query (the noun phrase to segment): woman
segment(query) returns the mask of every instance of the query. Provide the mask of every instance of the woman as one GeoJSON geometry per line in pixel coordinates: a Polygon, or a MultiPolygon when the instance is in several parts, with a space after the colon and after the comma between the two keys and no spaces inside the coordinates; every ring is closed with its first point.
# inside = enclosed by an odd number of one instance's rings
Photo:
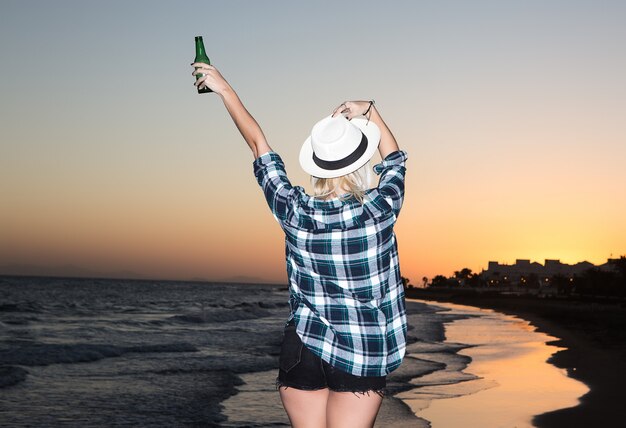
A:
{"type": "Polygon", "coordinates": [[[277,386],[291,424],[295,427],[372,427],[380,407],[387,375],[399,366],[405,353],[406,321],[403,290],[398,261],[397,246],[393,229],[403,201],[406,153],[399,150],[395,139],[377,111],[373,101],[351,101],[342,103],[332,114],[316,123],[300,151],[300,164],[311,176],[315,195],[307,195],[302,187],[291,185],[280,156],[270,148],[260,127],[243,105],[235,92],[214,66],[194,62],[195,74],[204,74],[196,82],[196,86],[207,86],[219,95],[254,156],[254,172],[273,214],[285,232],[287,267],[290,284],[290,315],[285,328],[279,363],[277,386]],[[373,168],[380,178],[377,188],[369,189],[370,160],[377,148],[383,160],[373,168]]]}

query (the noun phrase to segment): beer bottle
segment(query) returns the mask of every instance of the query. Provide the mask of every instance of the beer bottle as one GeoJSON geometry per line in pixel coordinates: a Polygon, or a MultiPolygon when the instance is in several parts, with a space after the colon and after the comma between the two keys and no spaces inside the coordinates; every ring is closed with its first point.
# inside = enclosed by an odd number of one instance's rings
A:
{"type": "MultiPolygon", "coordinates": [[[[202,36],[195,36],[195,57],[194,62],[199,62],[207,64],[210,64],[210,60],[206,54],[202,36]]],[[[207,86],[203,87],[198,87],[198,93],[208,93],[213,91],[207,86]]],[[[201,72],[195,75],[197,80],[204,76],[201,72]]]]}

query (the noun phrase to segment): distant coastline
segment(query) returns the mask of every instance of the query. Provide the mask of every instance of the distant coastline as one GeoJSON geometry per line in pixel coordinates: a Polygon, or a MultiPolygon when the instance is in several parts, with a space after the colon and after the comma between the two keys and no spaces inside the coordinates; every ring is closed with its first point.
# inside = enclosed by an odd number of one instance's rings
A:
{"type": "Polygon", "coordinates": [[[253,285],[257,284],[270,285],[274,285],[288,287],[288,283],[281,283],[273,281],[264,280],[260,278],[248,276],[238,276],[219,278],[214,280],[198,277],[193,277],[188,279],[180,278],[169,278],[145,276],[137,273],[119,272],[98,272],[80,268],[72,274],[65,274],[55,269],[49,270],[42,268],[39,272],[31,273],[17,271],[0,267],[0,278],[25,278],[46,279],[89,280],[114,280],[127,281],[150,282],[193,283],[222,284],[232,284],[253,285]]]}

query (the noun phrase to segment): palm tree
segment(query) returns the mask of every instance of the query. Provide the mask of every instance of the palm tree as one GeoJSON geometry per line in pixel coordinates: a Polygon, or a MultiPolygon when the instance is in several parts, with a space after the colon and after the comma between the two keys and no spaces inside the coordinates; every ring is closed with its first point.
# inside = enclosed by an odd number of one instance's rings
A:
{"type": "Polygon", "coordinates": [[[413,288],[412,284],[410,284],[410,282],[409,278],[401,276],[401,278],[403,285],[405,289],[408,288],[413,288]]]}
{"type": "Polygon", "coordinates": [[[459,282],[461,286],[466,285],[466,281],[471,277],[472,273],[471,269],[467,268],[464,268],[459,271],[455,271],[454,274],[454,278],[456,278],[459,282]]]}
{"type": "Polygon", "coordinates": [[[441,275],[437,275],[432,279],[431,284],[431,286],[444,286],[448,285],[448,280],[445,276],[441,275]]]}
{"type": "Polygon", "coordinates": [[[422,279],[423,283],[423,288],[426,288],[427,287],[428,279],[425,275],[422,279]]]}

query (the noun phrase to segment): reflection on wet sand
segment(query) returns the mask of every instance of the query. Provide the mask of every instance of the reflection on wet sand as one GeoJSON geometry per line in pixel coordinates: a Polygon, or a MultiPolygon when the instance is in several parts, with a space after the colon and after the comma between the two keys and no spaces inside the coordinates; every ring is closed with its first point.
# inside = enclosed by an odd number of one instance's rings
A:
{"type": "Polygon", "coordinates": [[[557,338],[536,331],[527,321],[511,316],[475,307],[430,301],[435,305],[450,309],[447,313],[469,315],[470,318],[455,320],[445,325],[446,342],[472,345],[459,351],[457,355],[426,354],[414,355],[419,358],[430,359],[434,357],[446,359],[446,369],[415,379],[414,383],[418,388],[397,395],[419,416],[431,422],[433,428],[475,427],[532,427],[532,416],[561,408],[576,406],[580,397],[589,391],[587,386],[567,376],[566,371],[545,362],[552,354],[563,348],[545,344],[557,338]],[[466,368],[463,356],[470,356],[472,360],[466,368]]]}

